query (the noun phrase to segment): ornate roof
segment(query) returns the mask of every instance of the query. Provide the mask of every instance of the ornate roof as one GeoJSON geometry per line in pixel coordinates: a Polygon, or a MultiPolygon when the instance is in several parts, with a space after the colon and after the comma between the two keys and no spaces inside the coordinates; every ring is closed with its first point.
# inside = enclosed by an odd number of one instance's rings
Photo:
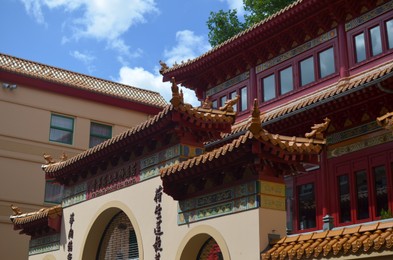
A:
{"type": "Polygon", "coordinates": [[[222,157],[229,153],[236,153],[244,144],[253,140],[256,140],[265,145],[265,152],[271,153],[272,155],[285,160],[290,160],[290,155],[297,154],[318,154],[322,150],[322,146],[327,142],[323,139],[323,140],[308,138],[284,136],[270,133],[261,127],[260,115],[258,108],[257,99],[254,102],[254,108],[250,122],[248,125],[248,129],[245,134],[243,134],[237,138],[226,144],[213,150],[185,161],[173,165],[160,170],[161,177],[165,177],[174,174],[186,171],[194,167],[201,166],[205,164],[212,163],[222,157]]]}
{"type": "Polygon", "coordinates": [[[17,230],[22,229],[21,233],[25,233],[29,235],[33,234],[37,230],[44,229],[48,227],[58,232],[60,231],[60,226],[61,222],[53,221],[51,220],[57,219],[62,216],[63,211],[61,205],[57,205],[49,208],[43,208],[37,211],[28,213],[15,214],[10,216],[10,219],[14,225],[14,229],[17,230]]]}
{"type": "Polygon", "coordinates": [[[287,13],[288,11],[293,9],[294,7],[298,6],[303,2],[308,2],[303,0],[298,0],[265,19],[257,23],[243,31],[230,38],[222,43],[216,46],[202,55],[196,58],[180,64],[175,64],[170,68],[165,64],[161,62],[162,67],[160,71],[163,76],[164,74],[164,79],[166,78],[165,75],[173,71],[188,67],[205,59],[208,57],[215,57],[223,54],[220,52],[227,51],[223,48],[232,44],[237,46],[230,46],[232,47],[239,47],[239,42],[243,40],[244,42],[249,39],[244,37],[245,35],[252,34],[258,28],[266,26],[269,26],[269,22],[278,18],[281,16],[283,19],[287,19],[289,17],[283,17],[283,14],[287,13]]]}
{"type": "Polygon", "coordinates": [[[0,53],[0,71],[8,72],[28,77],[55,83],[66,86],[110,96],[147,105],[161,108],[167,105],[167,103],[159,93],[126,85],[89,76],[54,67],[23,59],[18,58],[0,53]]]}
{"type": "Polygon", "coordinates": [[[331,230],[323,231],[287,236],[278,241],[272,248],[261,254],[261,260],[289,259],[318,259],[327,258],[331,259],[349,256],[355,257],[364,254],[370,255],[373,253],[379,253],[387,250],[389,255],[393,255],[393,219],[388,219],[390,220],[335,228],[331,230]]]}
{"type": "Polygon", "coordinates": [[[172,104],[167,106],[160,112],[143,123],[128,130],[63,162],[59,162],[43,166],[43,170],[48,178],[55,178],[64,174],[65,172],[77,169],[82,166],[92,162],[97,162],[106,157],[116,152],[120,152],[124,148],[130,144],[136,144],[145,138],[157,135],[157,131],[174,122],[180,123],[180,127],[184,127],[183,131],[190,131],[194,128],[193,134],[198,138],[201,138],[201,143],[212,138],[219,138],[222,132],[230,132],[231,126],[235,122],[236,112],[229,110],[219,110],[204,108],[195,108],[190,105],[183,102],[183,98],[174,80],[173,81],[172,87],[173,97],[171,101],[172,104]]]}

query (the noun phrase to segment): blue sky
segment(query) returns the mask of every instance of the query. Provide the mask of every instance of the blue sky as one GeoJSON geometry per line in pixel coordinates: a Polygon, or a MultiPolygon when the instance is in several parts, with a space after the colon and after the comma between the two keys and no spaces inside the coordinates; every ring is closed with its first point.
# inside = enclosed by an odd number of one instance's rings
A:
{"type": "MultiPolygon", "coordinates": [[[[238,14],[242,15],[242,0],[1,0],[0,7],[0,52],[10,55],[101,78],[159,92],[168,102],[170,98],[170,84],[162,82],[162,78],[158,71],[160,59],[169,65],[197,57],[212,48],[208,42],[208,29],[206,23],[211,11],[238,9],[238,14]]],[[[194,93],[184,89],[186,102],[198,105],[194,93]]]]}

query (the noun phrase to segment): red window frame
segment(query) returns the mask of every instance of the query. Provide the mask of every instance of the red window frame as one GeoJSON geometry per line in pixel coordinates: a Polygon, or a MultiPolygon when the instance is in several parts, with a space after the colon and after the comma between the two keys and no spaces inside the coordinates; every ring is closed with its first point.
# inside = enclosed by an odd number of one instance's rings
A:
{"type": "Polygon", "coordinates": [[[305,174],[294,177],[293,190],[294,201],[293,216],[293,229],[294,233],[300,233],[313,231],[321,229],[322,227],[321,202],[320,204],[321,199],[320,194],[315,191],[320,190],[320,181],[318,181],[320,174],[320,170],[318,169],[305,174]],[[314,185],[315,205],[316,214],[315,223],[315,227],[311,228],[304,229],[300,229],[299,208],[298,188],[303,185],[311,183],[314,185]]]}
{"type": "Polygon", "coordinates": [[[236,94],[240,96],[241,95],[241,89],[246,88],[247,88],[247,107],[245,110],[241,111],[240,110],[242,104],[241,103],[241,97],[240,97],[238,103],[237,101],[236,107],[237,115],[240,116],[238,115],[248,114],[249,108],[251,103],[250,100],[250,94],[251,96],[249,84],[249,79],[246,80],[242,81],[230,87],[211,96],[211,98],[212,102],[217,101],[218,107],[218,108],[223,106],[226,104],[222,102],[221,102],[223,97],[225,96],[226,97],[226,101],[231,99],[231,94],[235,92],[236,94]]]}
{"type": "Polygon", "coordinates": [[[379,166],[385,166],[386,179],[387,183],[387,191],[388,207],[391,211],[393,208],[393,190],[392,186],[393,178],[393,144],[390,143],[364,151],[364,150],[345,155],[337,158],[330,159],[331,171],[335,179],[330,181],[333,185],[332,189],[335,196],[332,205],[332,214],[334,218],[335,226],[343,226],[382,219],[376,211],[376,191],[374,185],[375,184],[374,169],[379,166]],[[358,170],[366,170],[367,177],[368,197],[368,210],[369,218],[358,219],[357,213],[356,182],[355,174],[358,170]],[[339,188],[338,177],[347,174],[348,174],[350,185],[350,197],[351,221],[348,222],[340,223],[340,213],[339,188]]]}
{"type": "Polygon", "coordinates": [[[268,69],[257,74],[257,92],[258,98],[262,105],[270,103],[287,96],[302,90],[309,87],[314,86],[339,75],[339,66],[338,62],[340,61],[338,57],[338,41],[337,37],[332,39],[309,50],[290,59],[286,61],[276,65],[268,69]],[[331,74],[324,77],[320,77],[319,54],[324,51],[329,49],[333,47],[334,59],[334,65],[335,71],[331,74]],[[311,82],[302,86],[301,81],[300,62],[310,57],[313,57],[314,73],[314,81],[311,82]],[[292,67],[293,79],[293,90],[281,95],[280,76],[280,72],[288,67],[292,67]],[[274,74],[275,86],[275,97],[264,102],[263,83],[263,79],[271,75],[274,74]]]}
{"type": "Polygon", "coordinates": [[[393,20],[393,12],[389,12],[385,14],[377,17],[347,32],[347,41],[349,53],[349,57],[350,67],[353,68],[369,63],[369,62],[380,58],[388,54],[393,52],[393,46],[389,50],[388,41],[388,36],[386,28],[386,24],[389,20],[393,20]],[[372,54],[371,41],[370,34],[370,30],[376,26],[380,27],[381,38],[382,44],[382,52],[374,56],[372,54]],[[354,41],[355,37],[363,32],[365,39],[366,59],[362,61],[356,63],[356,50],[354,41]]]}

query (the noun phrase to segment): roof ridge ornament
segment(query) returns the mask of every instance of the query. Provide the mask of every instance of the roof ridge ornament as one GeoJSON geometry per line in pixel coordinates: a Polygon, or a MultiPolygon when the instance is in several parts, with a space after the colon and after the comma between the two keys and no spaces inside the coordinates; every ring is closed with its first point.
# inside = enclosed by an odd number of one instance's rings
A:
{"type": "Polygon", "coordinates": [[[376,122],[377,120],[378,125],[384,128],[393,132],[393,112],[389,112],[384,115],[380,117],[377,117],[376,122]]]}
{"type": "Polygon", "coordinates": [[[220,107],[219,110],[221,111],[230,112],[234,112],[233,106],[237,104],[237,103],[240,98],[239,94],[238,96],[237,94],[236,97],[232,99],[227,100],[224,105],[225,106],[220,107]]]}
{"type": "Polygon", "coordinates": [[[184,102],[183,98],[183,93],[181,90],[179,94],[179,87],[177,85],[174,77],[172,77],[172,88],[171,86],[172,94],[172,99],[170,101],[172,105],[176,108],[181,104],[185,103],[184,102]]]}
{"type": "Polygon", "coordinates": [[[210,96],[206,96],[206,97],[201,107],[201,108],[206,109],[211,109],[213,108],[213,104],[210,98],[210,96]]]}
{"type": "Polygon", "coordinates": [[[159,63],[161,66],[160,71],[159,69],[160,74],[161,74],[163,75],[169,68],[166,63],[160,60],[159,63]]]}
{"type": "Polygon", "coordinates": [[[324,117],[324,121],[323,123],[315,124],[311,127],[311,131],[305,134],[305,137],[308,138],[312,139],[312,138],[320,140],[324,140],[324,133],[327,129],[329,126],[331,120],[330,119],[326,117],[325,119],[324,117]]]}
{"type": "Polygon", "coordinates": [[[261,114],[259,108],[258,100],[256,99],[254,99],[253,106],[253,108],[251,116],[251,123],[248,129],[255,137],[259,136],[261,131],[263,130],[262,125],[262,121],[260,117],[261,114]]]}

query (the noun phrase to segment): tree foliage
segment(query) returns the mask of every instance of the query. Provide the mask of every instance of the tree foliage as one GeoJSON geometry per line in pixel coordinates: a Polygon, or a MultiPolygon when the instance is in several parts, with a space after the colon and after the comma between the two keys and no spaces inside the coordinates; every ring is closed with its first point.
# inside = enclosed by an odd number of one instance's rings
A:
{"type": "Polygon", "coordinates": [[[235,35],[244,29],[244,24],[241,23],[238,18],[236,9],[233,9],[226,12],[220,9],[217,13],[211,11],[207,24],[209,31],[208,35],[210,44],[213,46],[215,46],[235,35]]]}
{"type": "Polygon", "coordinates": [[[209,42],[212,46],[216,46],[235,35],[243,30],[264,19],[285,7],[296,0],[243,0],[243,6],[246,13],[244,16],[244,22],[241,22],[238,17],[236,9],[233,9],[226,12],[220,9],[218,12],[211,12],[207,22],[207,24],[209,31],[208,38],[209,36],[209,42]]]}

